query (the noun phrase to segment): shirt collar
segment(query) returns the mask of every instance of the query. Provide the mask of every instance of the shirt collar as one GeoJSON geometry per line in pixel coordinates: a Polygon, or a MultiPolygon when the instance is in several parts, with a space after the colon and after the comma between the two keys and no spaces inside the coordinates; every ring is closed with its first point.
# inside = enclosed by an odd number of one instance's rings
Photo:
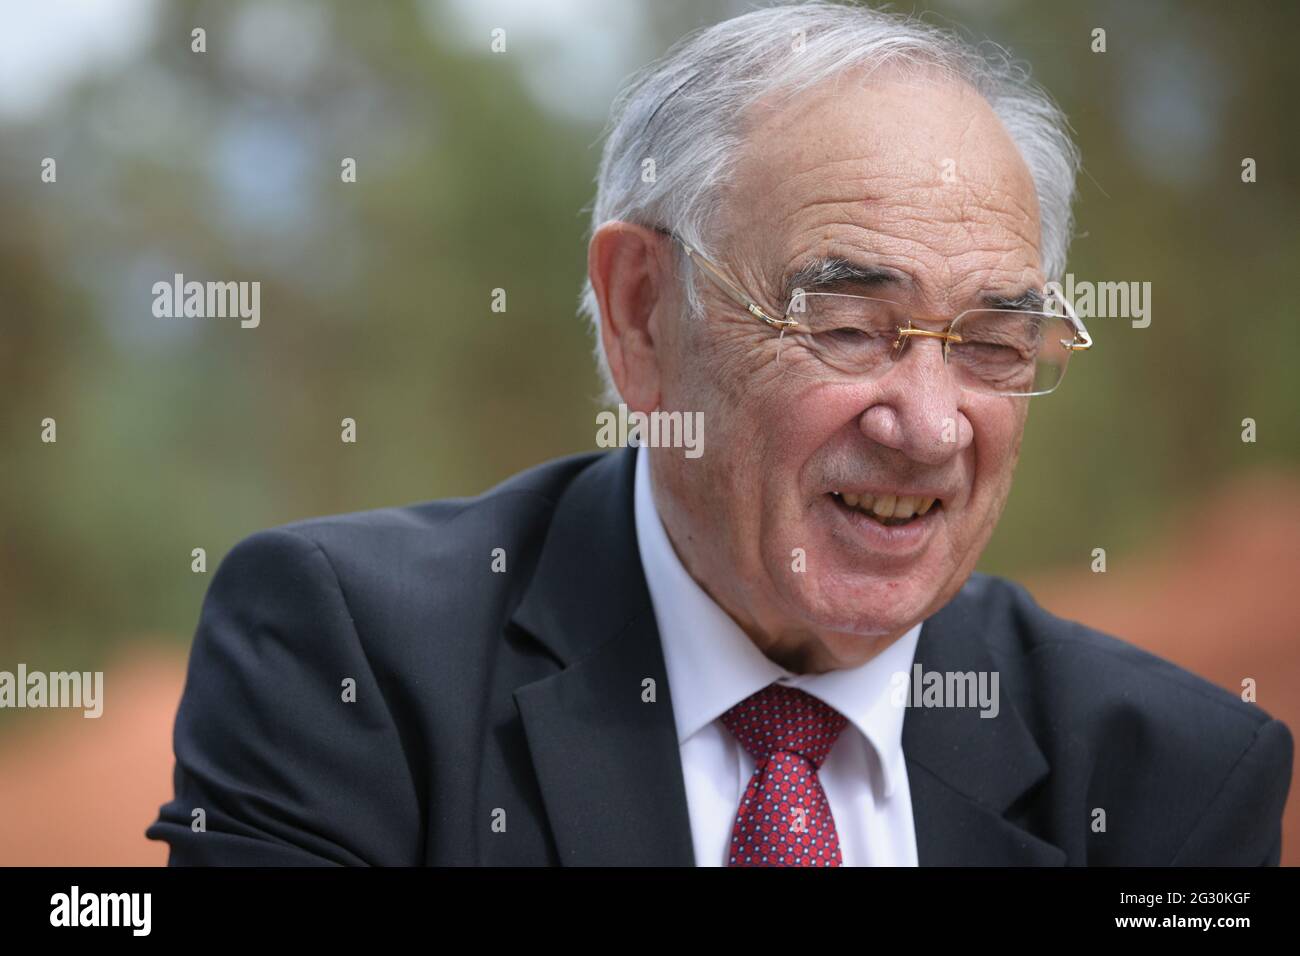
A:
{"type": "Polygon", "coordinates": [[[858,667],[817,674],[794,674],[766,657],[731,618],[688,573],[677,556],[658,515],[653,498],[648,454],[638,447],[634,491],[634,509],[638,547],[662,642],[679,745],[745,698],[776,681],[804,690],[841,712],[869,742],[880,764],[885,796],[891,796],[900,777],[903,758],[901,739],[905,708],[891,703],[891,680],[896,673],[909,674],[922,624],[918,624],[874,657],[858,667]]]}

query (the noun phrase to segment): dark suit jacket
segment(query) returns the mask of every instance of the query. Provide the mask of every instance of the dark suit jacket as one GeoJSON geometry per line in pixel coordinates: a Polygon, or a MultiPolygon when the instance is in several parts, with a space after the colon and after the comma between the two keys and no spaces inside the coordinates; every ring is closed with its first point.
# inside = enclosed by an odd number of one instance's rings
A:
{"type": "MultiPolygon", "coordinates": [[[[632,504],[634,450],[556,460],[517,476],[482,496],[306,521],[251,536],[233,548],[215,575],[203,607],[175,728],[175,793],[147,834],[171,844],[171,864],[693,864],[694,857],[671,700],[655,619],[637,553],[632,504]],[[642,702],[642,680],[657,681],[657,702],[642,702]],[[497,548],[504,549],[505,572],[491,570],[497,548]],[[355,680],[355,702],[344,701],[346,679],[355,680]]],[[[976,574],[952,602],[923,624],[915,659],[928,671],[999,671],[1000,714],[980,719],[978,709],[908,708],[903,737],[920,865],[1055,865],[1276,864],[1281,851],[1280,818],[1290,782],[1292,742],[1287,726],[1207,681],[1123,642],[1046,613],[1015,583],[976,574]],[[1094,809],[1105,810],[1105,832],[1093,832],[1094,809]]]]}

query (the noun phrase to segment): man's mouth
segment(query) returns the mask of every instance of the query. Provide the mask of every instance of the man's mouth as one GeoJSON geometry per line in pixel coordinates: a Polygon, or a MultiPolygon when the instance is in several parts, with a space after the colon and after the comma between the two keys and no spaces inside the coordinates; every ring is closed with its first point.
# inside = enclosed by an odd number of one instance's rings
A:
{"type": "Polygon", "coordinates": [[[838,506],[853,511],[861,512],[885,526],[897,526],[907,524],[917,520],[931,511],[942,508],[941,498],[909,495],[883,494],[879,495],[843,493],[832,491],[831,496],[838,506]]]}

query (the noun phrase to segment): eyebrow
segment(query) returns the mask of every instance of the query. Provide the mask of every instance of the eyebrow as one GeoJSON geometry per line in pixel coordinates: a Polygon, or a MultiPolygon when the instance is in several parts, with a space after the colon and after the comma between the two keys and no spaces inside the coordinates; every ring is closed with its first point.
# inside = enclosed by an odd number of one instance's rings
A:
{"type": "MultiPolygon", "coordinates": [[[[908,288],[914,285],[912,278],[907,274],[888,267],[863,265],[841,257],[821,257],[811,261],[789,274],[782,282],[782,301],[788,301],[797,290],[812,292],[830,287],[852,285],[874,290],[882,288],[908,288]]],[[[1024,311],[1042,311],[1045,301],[1042,291],[1031,288],[1014,295],[986,292],[979,296],[980,306],[984,308],[1024,311]]]]}
{"type": "Polygon", "coordinates": [[[992,293],[985,293],[980,296],[980,301],[985,308],[1021,311],[1042,311],[1045,303],[1045,298],[1042,292],[1036,289],[1030,288],[1014,296],[1008,296],[992,293]]]}
{"type": "Polygon", "coordinates": [[[797,290],[811,292],[831,286],[856,285],[876,289],[883,287],[909,287],[912,283],[911,278],[904,273],[887,267],[862,265],[840,257],[820,257],[812,260],[786,276],[782,284],[782,299],[788,301],[797,290]]]}

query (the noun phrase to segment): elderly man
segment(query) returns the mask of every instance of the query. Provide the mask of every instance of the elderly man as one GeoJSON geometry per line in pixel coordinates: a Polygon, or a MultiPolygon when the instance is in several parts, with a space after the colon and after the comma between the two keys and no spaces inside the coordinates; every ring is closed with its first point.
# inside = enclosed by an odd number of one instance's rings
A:
{"type": "Polygon", "coordinates": [[[613,399],[632,413],[683,413],[704,425],[697,455],[659,443],[546,463],[479,497],[304,522],[252,536],[225,558],[204,607],[176,729],[176,793],[148,834],[170,842],[172,863],[839,865],[1276,864],[1293,746],[1287,727],[1208,682],[1115,639],[1045,613],[1018,585],[972,573],[1007,501],[1030,402],[1058,387],[1070,359],[1092,341],[1050,282],[1063,271],[1077,158],[1056,108],[1017,70],[929,27],[866,9],[816,4],[759,10],[702,31],[636,78],[619,102],[600,168],[585,298],[613,399]]]}

